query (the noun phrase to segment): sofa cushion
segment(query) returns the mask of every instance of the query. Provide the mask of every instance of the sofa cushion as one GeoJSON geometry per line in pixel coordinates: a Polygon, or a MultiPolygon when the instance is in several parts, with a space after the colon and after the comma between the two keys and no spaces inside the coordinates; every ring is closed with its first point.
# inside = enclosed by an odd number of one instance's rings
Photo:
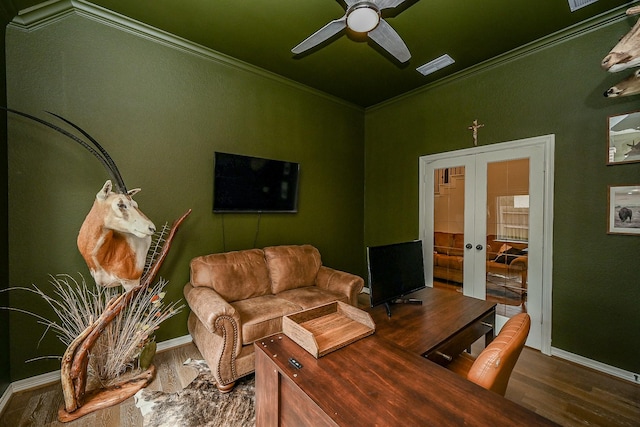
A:
{"type": "Polygon", "coordinates": [[[452,234],[443,232],[434,232],[434,249],[437,253],[441,254],[448,255],[453,243],[452,234]]]}
{"type": "Polygon", "coordinates": [[[320,288],[316,286],[311,286],[309,287],[305,287],[292,289],[278,293],[276,296],[302,307],[302,309],[306,309],[336,301],[341,301],[348,304],[349,300],[346,295],[320,288]]]}
{"type": "Polygon", "coordinates": [[[230,304],[235,308],[241,319],[242,329],[242,339],[243,345],[248,345],[261,338],[282,332],[282,317],[301,310],[300,306],[281,298],[271,295],[267,295],[238,301],[230,304]]]}
{"type": "Polygon", "coordinates": [[[464,254],[464,234],[462,233],[454,233],[452,237],[452,247],[449,252],[449,255],[456,256],[463,256],[464,254]]]}
{"type": "Polygon", "coordinates": [[[249,298],[271,294],[271,286],[263,251],[259,249],[238,251],[201,256],[193,259],[190,264],[191,270],[190,282],[194,287],[203,286],[212,288],[228,302],[232,302],[249,298]]]}
{"type": "Polygon", "coordinates": [[[464,233],[434,232],[434,251],[440,254],[456,256],[464,256],[464,233]]]}
{"type": "Polygon", "coordinates": [[[434,254],[434,266],[446,268],[454,270],[463,270],[463,257],[459,256],[451,256],[438,254],[434,254]]]}
{"type": "Polygon", "coordinates": [[[269,274],[271,281],[271,290],[274,295],[290,289],[314,285],[318,271],[322,263],[319,251],[314,247],[310,245],[293,246],[276,246],[264,248],[264,252],[269,274]]]}

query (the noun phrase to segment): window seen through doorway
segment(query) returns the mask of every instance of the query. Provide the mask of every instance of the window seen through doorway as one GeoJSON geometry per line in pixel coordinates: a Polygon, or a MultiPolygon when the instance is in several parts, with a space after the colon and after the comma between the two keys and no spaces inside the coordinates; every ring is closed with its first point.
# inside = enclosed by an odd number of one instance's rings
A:
{"type": "Polygon", "coordinates": [[[496,216],[498,218],[497,229],[498,240],[507,241],[528,242],[529,238],[529,195],[508,195],[497,197],[496,205],[497,209],[496,216]]]}

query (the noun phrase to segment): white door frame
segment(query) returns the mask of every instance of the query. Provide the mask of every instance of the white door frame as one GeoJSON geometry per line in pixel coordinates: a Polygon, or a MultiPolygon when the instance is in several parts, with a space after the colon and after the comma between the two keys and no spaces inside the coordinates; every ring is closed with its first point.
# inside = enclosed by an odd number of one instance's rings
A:
{"type": "MultiPolygon", "coordinates": [[[[555,145],[555,135],[551,134],[542,136],[489,145],[419,157],[419,218],[420,236],[423,241],[425,261],[425,266],[433,264],[428,260],[433,258],[433,235],[427,235],[426,224],[433,224],[433,209],[432,202],[434,195],[434,185],[426,185],[433,180],[427,176],[428,165],[434,161],[451,159],[453,163],[460,164],[462,156],[472,156],[512,149],[518,149],[528,147],[537,147],[541,149],[544,163],[543,182],[530,183],[530,185],[541,185],[543,189],[543,213],[542,224],[544,231],[542,246],[542,270],[541,274],[542,292],[540,328],[540,351],[547,355],[551,355],[552,283],[553,231],[554,149],[555,145]]],[[[433,278],[432,271],[425,271],[425,275],[431,284],[433,278]]]]}

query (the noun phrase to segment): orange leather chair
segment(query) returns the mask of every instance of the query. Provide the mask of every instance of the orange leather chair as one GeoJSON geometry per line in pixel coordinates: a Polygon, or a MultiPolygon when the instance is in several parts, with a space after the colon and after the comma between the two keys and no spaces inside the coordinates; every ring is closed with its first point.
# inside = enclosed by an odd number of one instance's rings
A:
{"type": "Polygon", "coordinates": [[[508,320],[496,338],[475,358],[466,352],[453,359],[447,368],[473,382],[504,397],[511,373],[524,346],[530,329],[530,316],[525,313],[521,313],[508,320]]]}

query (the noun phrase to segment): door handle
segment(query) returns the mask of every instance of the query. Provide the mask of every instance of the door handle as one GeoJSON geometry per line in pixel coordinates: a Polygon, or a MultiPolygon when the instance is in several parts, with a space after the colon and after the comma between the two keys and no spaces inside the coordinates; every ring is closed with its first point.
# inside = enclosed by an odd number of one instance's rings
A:
{"type": "Polygon", "coordinates": [[[465,245],[466,249],[472,249],[473,245],[470,243],[468,243],[465,245]]]}
{"type": "Polygon", "coordinates": [[[476,244],[476,249],[478,250],[482,250],[483,248],[484,247],[480,244],[478,244],[477,246],[476,244]]]}

